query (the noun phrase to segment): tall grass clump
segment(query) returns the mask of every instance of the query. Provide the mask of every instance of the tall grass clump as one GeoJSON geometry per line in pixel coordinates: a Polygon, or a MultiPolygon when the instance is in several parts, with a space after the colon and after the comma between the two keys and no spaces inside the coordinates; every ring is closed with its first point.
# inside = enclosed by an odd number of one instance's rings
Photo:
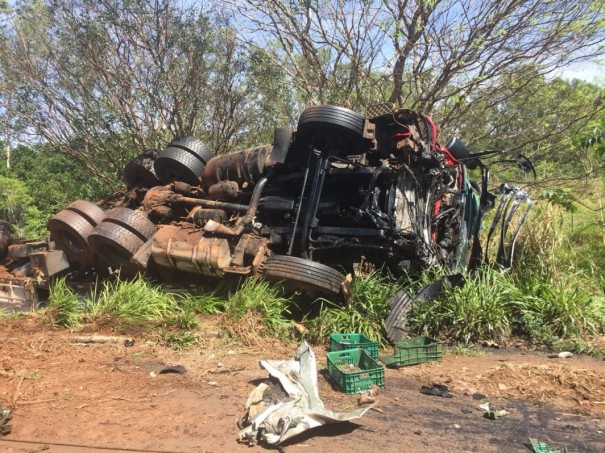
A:
{"type": "Polygon", "coordinates": [[[465,275],[466,282],[465,286],[446,289],[445,294],[440,299],[433,301],[419,301],[414,305],[411,316],[411,320],[416,330],[430,336],[445,338],[452,342],[460,342],[466,345],[482,340],[491,340],[504,343],[511,332],[512,308],[517,298],[518,292],[509,275],[503,274],[492,268],[486,268],[473,275],[465,275]]]}
{"type": "Polygon", "coordinates": [[[238,290],[230,295],[225,305],[225,312],[221,323],[232,336],[240,339],[247,343],[254,343],[264,336],[275,337],[289,340],[294,323],[286,317],[290,312],[290,307],[293,302],[291,297],[286,297],[283,288],[279,285],[256,278],[247,278],[238,290]]]}
{"type": "Polygon", "coordinates": [[[546,343],[555,338],[564,339],[572,337],[580,337],[591,334],[602,333],[605,325],[605,297],[587,291],[583,282],[584,276],[580,271],[570,272],[562,279],[555,279],[545,272],[538,272],[519,274],[516,279],[520,295],[516,305],[516,327],[519,333],[534,341],[546,343]]]}
{"type": "Polygon", "coordinates": [[[83,306],[77,295],[66,283],[65,278],[61,278],[52,283],[49,290],[49,304],[45,312],[45,319],[54,326],[61,327],[72,327],[78,325],[81,317],[83,306]]]}
{"type": "Polygon", "coordinates": [[[102,283],[102,287],[96,298],[89,300],[86,307],[90,317],[111,317],[120,318],[128,322],[137,324],[171,318],[182,312],[174,296],[164,291],[160,286],[154,285],[140,277],[129,281],[110,281],[102,283]]]}
{"type": "Polygon", "coordinates": [[[366,275],[357,277],[352,281],[350,301],[343,305],[339,305],[331,301],[320,299],[322,305],[319,315],[308,323],[311,336],[316,340],[320,340],[333,332],[350,333],[360,333],[375,341],[385,341],[382,337],[383,321],[389,311],[388,298],[402,287],[400,283],[381,275],[377,270],[366,275]]]}

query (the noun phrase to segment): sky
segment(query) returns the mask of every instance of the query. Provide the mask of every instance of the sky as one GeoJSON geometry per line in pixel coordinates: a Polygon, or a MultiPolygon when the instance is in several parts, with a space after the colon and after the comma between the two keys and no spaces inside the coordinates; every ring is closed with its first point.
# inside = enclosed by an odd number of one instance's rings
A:
{"type": "Polygon", "coordinates": [[[578,63],[562,68],[557,75],[565,79],[581,79],[590,82],[598,82],[602,83],[605,82],[605,63],[601,64],[593,62],[585,62],[583,63],[578,63]]]}

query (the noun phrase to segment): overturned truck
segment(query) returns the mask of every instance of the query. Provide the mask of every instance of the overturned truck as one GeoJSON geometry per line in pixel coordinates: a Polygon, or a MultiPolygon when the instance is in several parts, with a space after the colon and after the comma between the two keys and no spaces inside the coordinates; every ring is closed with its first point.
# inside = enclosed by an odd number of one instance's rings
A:
{"type": "MultiPolygon", "coordinates": [[[[328,105],[310,107],[301,114],[296,131],[275,129],[273,144],[217,156],[201,141],[188,137],[175,138],[164,150],[150,150],[133,159],[124,169],[124,179],[128,189],[105,210],[93,201],[77,200],[51,218],[48,227],[57,248],[65,253],[72,269],[94,269],[99,273],[118,271],[123,277],[145,272],[164,280],[221,278],[230,276],[260,275],[269,280],[281,281],[295,289],[336,297],[347,296],[347,276],[361,263],[396,274],[418,272],[430,266],[441,266],[453,271],[476,265],[483,258],[479,236],[482,217],[494,204],[496,196],[488,191],[488,169],[456,138],[443,147],[437,140],[437,129],[428,115],[386,104],[373,107],[364,116],[343,107],[328,105]],[[467,168],[481,168],[481,183],[471,183],[467,177],[467,168]]],[[[512,257],[504,251],[500,259],[504,264],[512,257]]]]}

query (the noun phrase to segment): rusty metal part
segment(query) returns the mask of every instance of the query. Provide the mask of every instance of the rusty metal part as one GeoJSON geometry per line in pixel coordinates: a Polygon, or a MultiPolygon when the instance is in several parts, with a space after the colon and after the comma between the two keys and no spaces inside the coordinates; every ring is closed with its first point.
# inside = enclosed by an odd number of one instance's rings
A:
{"type": "Polygon", "coordinates": [[[154,238],[151,238],[142,246],[135,252],[131,259],[132,262],[137,264],[141,269],[147,269],[148,267],[149,260],[151,256],[151,246],[154,238]]]}
{"type": "Polygon", "coordinates": [[[21,258],[25,258],[34,253],[44,251],[48,249],[48,245],[47,241],[28,241],[23,243],[15,243],[8,246],[8,257],[12,260],[16,260],[21,258]]]}
{"type": "Polygon", "coordinates": [[[158,206],[165,206],[173,203],[177,196],[174,191],[170,190],[170,186],[157,186],[148,190],[143,200],[142,204],[145,211],[150,211],[154,208],[158,206]]]}
{"type": "Polygon", "coordinates": [[[238,183],[234,181],[221,181],[221,182],[214,184],[208,188],[208,195],[210,199],[215,200],[237,200],[238,196],[240,192],[238,183]]]}
{"type": "Polygon", "coordinates": [[[186,221],[194,224],[198,226],[202,227],[210,220],[220,223],[224,223],[227,219],[227,215],[225,211],[220,209],[205,209],[197,205],[187,216],[186,221]]]}
{"type": "Polygon", "coordinates": [[[190,195],[192,191],[192,186],[184,182],[178,181],[177,181],[172,184],[174,192],[184,195],[190,195]]]}
{"type": "Polygon", "coordinates": [[[0,220],[0,262],[4,262],[7,256],[8,252],[8,248],[11,242],[12,242],[12,238],[10,224],[4,220],[0,220]]]}
{"type": "Polygon", "coordinates": [[[189,226],[170,226],[161,227],[155,235],[151,247],[151,255],[156,264],[186,272],[215,277],[223,277],[223,269],[227,267],[231,260],[230,248],[227,240],[222,238],[204,237],[202,230],[189,226]]]}
{"type": "Polygon", "coordinates": [[[0,309],[10,313],[15,312],[21,312],[34,311],[38,303],[38,295],[35,288],[33,279],[29,278],[0,278],[0,309]]]}
{"type": "Polygon", "coordinates": [[[51,251],[45,251],[31,254],[30,259],[32,266],[34,275],[46,278],[56,274],[69,268],[70,265],[66,255],[62,250],[53,250],[51,251]]]}
{"type": "Polygon", "coordinates": [[[186,197],[178,196],[174,199],[175,203],[187,204],[196,206],[200,206],[205,208],[216,209],[222,209],[230,211],[235,211],[244,212],[248,211],[249,207],[248,205],[237,204],[231,203],[208,200],[186,197]]]}
{"type": "Polygon", "coordinates": [[[205,231],[218,233],[223,235],[236,237],[241,235],[247,226],[251,224],[256,214],[262,192],[273,171],[272,168],[266,177],[265,177],[256,185],[253,193],[245,216],[239,219],[237,226],[235,228],[231,228],[213,221],[208,221],[204,227],[205,231]]]}
{"type": "Polygon", "coordinates": [[[215,157],[208,161],[204,170],[204,181],[207,187],[209,187],[222,181],[235,181],[242,187],[244,183],[253,184],[260,180],[264,172],[266,164],[271,154],[273,145],[266,145],[247,149],[243,151],[215,157]]]}
{"type": "Polygon", "coordinates": [[[244,234],[238,242],[234,251],[231,262],[231,266],[236,266],[241,267],[250,265],[255,260],[261,249],[264,251],[266,247],[267,239],[253,234],[244,234]]]}

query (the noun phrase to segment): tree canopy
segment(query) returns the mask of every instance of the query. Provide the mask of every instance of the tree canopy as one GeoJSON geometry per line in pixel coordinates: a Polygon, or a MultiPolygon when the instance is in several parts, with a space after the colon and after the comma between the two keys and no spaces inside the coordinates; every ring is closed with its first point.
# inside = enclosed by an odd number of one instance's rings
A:
{"type": "MultiPolygon", "coordinates": [[[[0,129],[10,164],[10,151],[21,144],[61,155],[108,190],[118,188],[124,163],[147,148],[162,147],[176,135],[191,135],[206,141],[218,154],[269,141],[275,125],[295,126],[297,115],[308,105],[331,102],[363,112],[368,105],[385,100],[431,114],[442,129],[442,141],[457,134],[476,151],[487,149],[521,151],[548,165],[549,178],[578,156],[601,159],[596,146],[583,146],[603,120],[603,85],[557,78],[558,71],[578,61],[594,61],[605,53],[605,0],[568,2],[563,0],[325,0],[237,0],[181,3],[168,0],[19,0],[12,4],[0,1],[0,129]]],[[[600,168],[592,163],[581,170],[586,172],[600,168]]]]}

